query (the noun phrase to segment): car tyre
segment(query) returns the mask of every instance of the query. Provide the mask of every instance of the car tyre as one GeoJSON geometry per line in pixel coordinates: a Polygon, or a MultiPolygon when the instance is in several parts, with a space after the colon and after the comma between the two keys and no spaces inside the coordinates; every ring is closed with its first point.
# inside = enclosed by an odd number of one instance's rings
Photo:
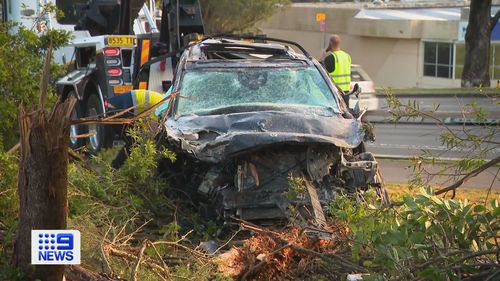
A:
{"type": "MultiPolygon", "coordinates": [[[[90,124],[86,126],[89,135],[88,140],[89,148],[89,152],[94,155],[98,153],[101,149],[111,147],[112,141],[107,131],[110,129],[106,126],[101,124],[90,124]]],[[[96,118],[103,115],[103,108],[100,100],[97,94],[92,94],[87,98],[86,109],[86,117],[92,118],[96,118]]]]}
{"type": "MultiPolygon", "coordinates": [[[[74,150],[78,149],[82,147],[86,144],[86,138],[77,138],[73,136],[86,134],[86,129],[84,125],[71,125],[70,130],[70,137],[69,144],[70,148],[74,150]]],[[[71,114],[71,120],[74,121],[84,117],[84,113],[80,101],[77,100],[71,114]]],[[[77,99],[76,93],[72,89],[67,95],[68,98],[72,96],[77,99]]]]}

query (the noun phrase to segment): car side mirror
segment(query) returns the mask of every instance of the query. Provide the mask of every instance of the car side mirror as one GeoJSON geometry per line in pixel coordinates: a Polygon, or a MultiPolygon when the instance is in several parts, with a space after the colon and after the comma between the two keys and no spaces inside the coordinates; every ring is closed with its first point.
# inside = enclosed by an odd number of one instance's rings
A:
{"type": "Polygon", "coordinates": [[[167,80],[166,81],[162,81],[162,88],[163,92],[164,92],[168,91],[171,86],[172,86],[173,82],[174,81],[167,80]]]}
{"type": "Polygon", "coordinates": [[[353,87],[351,91],[347,93],[344,94],[348,96],[349,96],[354,94],[357,98],[362,91],[361,87],[356,83],[353,87]]]}

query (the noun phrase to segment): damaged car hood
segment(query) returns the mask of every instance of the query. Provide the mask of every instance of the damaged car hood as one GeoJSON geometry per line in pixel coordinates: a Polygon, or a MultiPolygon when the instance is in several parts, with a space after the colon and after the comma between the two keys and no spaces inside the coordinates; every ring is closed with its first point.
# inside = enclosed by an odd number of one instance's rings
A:
{"type": "Polygon", "coordinates": [[[191,154],[196,158],[201,160],[215,163],[237,154],[275,144],[306,144],[317,143],[332,144],[339,147],[355,148],[362,142],[364,134],[361,123],[355,119],[346,119],[337,113],[330,116],[320,115],[313,112],[304,110],[285,111],[269,110],[271,111],[246,112],[210,115],[188,115],[168,119],[165,124],[168,138],[175,141],[181,149],[191,154]]]}

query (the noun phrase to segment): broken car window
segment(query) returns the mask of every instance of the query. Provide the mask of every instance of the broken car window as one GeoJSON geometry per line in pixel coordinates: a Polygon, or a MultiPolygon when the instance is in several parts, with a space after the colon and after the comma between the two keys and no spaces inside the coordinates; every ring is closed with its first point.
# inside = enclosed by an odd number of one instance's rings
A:
{"type": "Polygon", "coordinates": [[[236,68],[216,69],[208,68],[186,71],[180,90],[181,96],[178,105],[178,114],[183,115],[201,112],[205,112],[216,109],[235,106],[286,105],[309,106],[332,108],[337,108],[337,104],[330,89],[317,69],[313,67],[302,67],[298,68],[236,68]]]}

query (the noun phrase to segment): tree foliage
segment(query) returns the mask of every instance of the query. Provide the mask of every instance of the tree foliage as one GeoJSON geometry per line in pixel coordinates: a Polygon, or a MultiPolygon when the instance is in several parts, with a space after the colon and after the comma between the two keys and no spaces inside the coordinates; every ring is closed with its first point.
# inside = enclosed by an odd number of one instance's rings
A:
{"type": "Polygon", "coordinates": [[[254,0],[250,1],[242,0],[201,0],[202,11],[205,27],[205,32],[208,34],[227,33],[244,32],[252,28],[256,23],[269,17],[280,7],[289,3],[289,0],[254,0]]]}
{"type": "Polygon", "coordinates": [[[467,202],[440,198],[434,195],[431,189],[427,188],[414,197],[405,195],[401,206],[389,208],[383,206],[369,194],[365,194],[363,203],[344,196],[337,197],[330,205],[330,214],[348,224],[351,230],[352,247],[351,251],[353,260],[361,263],[371,271],[370,276],[362,280],[462,280],[466,276],[473,280],[496,280],[500,275],[497,269],[500,251],[498,238],[500,207],[498,201],[493,200],[487,205],[474,205],[467,202]]]}
{"type": "MultiPolygon", "coordinates": [[[[440,163],[438,171],[426,170],[424,163],[436,164],[443,155],[430,152],[425,150],[414,158],[414,174],[409,186],[425,188],[420,196],[403,198],[402,209],[396,209],[389,212],[375,212],[384,216],[373,219],[373,215],[367,215],[371,221],[383,221],[388,222],[371,228],[368,223],[362,225],[363,229],[359,231],[359,241],[371,236],[371,252],[375,257],[374,262],[383,267],[385,276],[398,276],[403,280],[461,280],[466,276],[470,280],[495,280],[500,278],[498,266],[500,251],[498,238],[500,209],[497,200],[488,203],[489,190],[483,204],[471,205],[467,201],[461,202],[437,197],[436,195],[450,193],[453,199],[456,191],[464,182],[500,162],[500,157],[495,152],[500,148],[498,120],[475,102],[460,106],[462,122],[458,124],[450,124],[445,117],[437,115],[440,105],[436,103],[430,111],[421,108],[418,101],[410,101],[403,103],[389,91],[386,96],[393,122],[417,118],[425,119],[432,122],[442,130],[440,138],[442,145],[449,151],[458,151],[466,155],[458,161],[440,163]],[[433,192],[427,185],[429,180],[438,175],[448,175],[453,184],[433,192]]],[[[498,93],[486,93],[481,87],[476,95],[495,103],[498,93]]],[[[494,176],[491,186],[498,179],[494,176]]],[[[364,210],[353,213],[367,212],[364,210]]]]}
{"type": "MultiPolygon", "coordinates": [[[[415,173],[410,183],[415,186],[420,186],[427,183],[427,180],[439,174],[452,174],[451,180],[456,182],[447,187],[435,192],[439,194],[443,191],[452,191],[469,179],[488,168],[493,166],[500,162],[500,157],[496,152],[500,147],[500,142],[497,138],[500,134],[499,123],[492,114],[474,102],[460,106],[462,122],[458,124],[451,124],[446,122],[446,117],[433,114],[439,110],[440,105],[436,103],[431,111],[421,109],[419,103],[415,100],[402,103],[390,90],[387,94],[387,102],[390,108],[391,119],[395,122],[417,118],[429,120],[443,130],[440,136],[441,144],[447,148],[445,152],[438,154],[425,150],[414,158],[415,173]],[[461,152],[465,157],[455,162],[441,163],[442,169],[436,173],[428,172],[422,162],[429,160],[433,165],[448,151],[461,152]]],[[[499,93],[488,93],[479,88],[477,95],[495,104],[499,93]]]]}
{"type": "MultiPolygon", "coordinates": [[[[26,28],[17,26],[12,23],[0,23],[0,95],[2,98],[0,101],[0,120],[2,120],[2,126],[0,126],[0,147],[8,148],[17,142],[18,137],[16,133],[18,108],[21,103],[29,107],[36,102],[39,92],[39,82],[42,69],[44,54],[50,44],[55,49],[63,45],[69,40],[70,36],[68,32],[57,30],[48,30],[38,35],[34,32],[26,28]]],[[[58,74],[62,74],[62,67],[54,64],[51,70],[53,77],[57,77],[58,74]]]]}
{"type": "Polygon", "coordinates": [[[17,219],[19,204],[17,192],[18,159],[16,157],[4,152],[0,149],[0,280],[21,280],[22,275],[21,272],[17,269],[4,266],[9,264],[13,246],[15,239],[15,235],[17,227],[17,219]]]}

